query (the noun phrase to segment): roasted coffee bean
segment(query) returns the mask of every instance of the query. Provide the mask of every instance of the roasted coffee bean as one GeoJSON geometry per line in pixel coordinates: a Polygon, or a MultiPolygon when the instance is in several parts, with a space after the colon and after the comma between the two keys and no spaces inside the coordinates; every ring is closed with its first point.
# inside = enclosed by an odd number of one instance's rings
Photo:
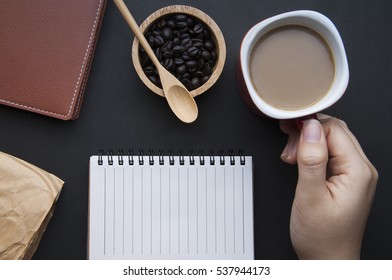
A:
{"type": "Polygon", "coordinates": [[[183,39],[181,40],[188,38],[192,37],[191,36],[189,33],[185,33],[180,35],[180,39],[183,39]]]}
{"type": "Polygon", "coordinates": [[[163,52],[168,51],[170,51],[171,50],[173,45],[172,41],[166,41],[161,48],[161,49],[163,52]]]}
{"type": "Polygon", "coordinates": [[[180,30],[181,29],[186,28],[188,24],[187,23],[186,21],[180,21],[176,23],[176,28],[180,30]]]}
{"type": "Polygon", "coordinates": [[[211,59],[211,53],[208,51],[203,51],[202,54],[202,58],[206,61],[212,60],[211,59]]]}
{"type": "Polygon", "coordinates": [[[204,39],[209,39],[211,35],[209,30],[206,28],[204,28],[203,35],[204,35],[204,39]]]}
{"type": "Polygon", "coordinates": [[[156,36],[154,39],[154,46],[162,46],[164,44],[165,40],[159,35],[160,36],[156,36]]]}
{"type": "Polygon", "coordinates": [[[185,49],[187,49],[191,47],[192,45],[192,40],[188,38],[185,38],[181,43],[182,47],[183,45],[185,49]]]}
{"type": "Polygon", "coordinates": [[[154,44],[154,39],[155,39],[153,35],[149,33],[149,35],[147,36],[147,40],[151,46],[152,45],[154,44]]]}
{"type": "Polygon", "coordinates": [[[154,52],[155,52],[155,54],[159,61],[163,60],[162,59],[161,49],[159,47],[157,48],[156,48],[154,52]]]}
{"type": "Polygon", "coordinates": [[[191,58],[188,53],[189,52],[185,51],[182,53],[182,58],[185,60],[190,60],[191,58]]]}
{"type": "Polygon", "coordinates": [[[173,51],[176,53],[181,53],[185,50],[184,46],[180,45],[177,45],[173,47],[173,51]]]}
{"type": "Polygon", "coordinates": [[[174,51],[170,50],[162,52],[162,57],[165,58],[173,58],[174,55],[174,51]]]}
{"type": "Polygon", "coordinates": [[[189,90],[192,88],[192,84],[190,80],[188,79],[183,79],[185,78],[181,79],[182,84],[189,90]]]}
{"type": "Polygon", "coordinates": [[[166,60],[165,58],[163,65],[166,69],[170,69],[172,68],[174,63],[173,60],[174,59],[168,58],[166,60]]]}
{"type": "Polygon", "coordinates": [[[173,46],[181,44],[181,40],[179,38],[175,37],[176,38],[173,38],[172,42],[173,46]]]}
{"type": "Polygon", "coordinates": [[[174,58],[174,62],[177,66],[178,65],[184,64],[184,59],[179,57],[178,58],[174,58]]]}
{"type": "Polygon", "coordinates": [[[186,73],[182,75],[182,79],[186,79],[191,80],[192,76],[190,73],[186,73]]]}
{"type": "Polygon", "coordinates": [[[195,34],[199,34],[203,32],[204,31],[204,27],[203,24],[199,23],[198,23],[194,26],[193,30],[195,34]]]}
{"type": "Polygon", "coordinates": [[[150,75],[152,76],[148,76],[148,77],[151,81],[152,82],[156,85],[161,86],[161,83],[159,77],[155,75],[150,75]]]}
{"type": "Polygon", "coordinates": [[[215,45],[213,41],[211,40],[207,40],[206,42],[205,40],[204,46],[207,51],[213,51],[215,49],[215,45]]]}
{"type": "Polygon", "coordinates": [[[203,69],[204,65],[204,58],[203,60],[202,58],[198,60],[197,63],[197,69],[199,70],[203,69]]]}
{"type": "Polygon", "coordinates": [[[172,29],[176,28],[175,27],[175,24],[173,20],[169,20],[166,22],[166,26],[167,26],[172,29]]]}
{"type": "Polygon", "coordinates": [[[144,69],[145,74],[149,76],[154,75],[155,75],[155,71],[156,71],[154,67],[150,66],[146,66],[144,69]]]}
{"type": "Polygon", "coordinates": [[[187,20],[186,20],[188,24],[188,27],[193,28],[195,24],[195,20],[190,17],[187,17],[187,20]]]}
{"type": "Polygon", "coordinates": [[[182,75],[186,73],[187,71],[187,67],[185,65],[181,65],[179,66],[178,66],[176,70],[177,74],[182,75]]]}
{"type": "Polygon", "coordinates": [[[207,82],[210,77],[211,76],[203,76],[200,81],[201,85],[207,82]]]}
{"type": "Polygon", "coordinates": [[[200,85],[200,79],[197,77],[193,77],[191,81],[192,87],[194,89],[198,88],[200,85]]]}
{"type": "Polygon", "coordinates": [[[211,64],[205,63],[204,67],[202,71],[204,76],[208,76],[212,74],[212,69],[210,65],[211,64]]]}
{"type": "Polygon", "coordinates": [[[173,31],[170,27],[166,27],[164,28],[163,28],[162,32],[162,36],[167,40],[171,39],[173,35],[173,31]]]}
{"type": "Polygon", "coordinates": [[[193,58],[198,56],[199,52],[200,52],[198,48],[193,46],[189,48],[188,51],[189,56],[193,58]]]}
{"type": "Polygon", "coordinates": [[[183,14],[177,14],[173,17],[178,21],[187,21],[188,17],[187,15],[183,14]]]}
{"type": "Polygon", "coordinates": [[[163,29],[166,25],[166,20],[163,18],[159,20],[157,24],[157,28],[159,29],[163,29]]]}
{"type": "Polygon", "coordinates": [[[186,61],[185,64],[187,68],[189,71],[190,72],[194,72],[197,68],[197,61],[193,60],[188,60],[190,61],[186,61]]]}
{"type": "Polygon", "coordinates": [[[195,72],[194,72],[192,76],[195,77],[202,78],[204,76],[202,71],[197,71],[195,72]]]}

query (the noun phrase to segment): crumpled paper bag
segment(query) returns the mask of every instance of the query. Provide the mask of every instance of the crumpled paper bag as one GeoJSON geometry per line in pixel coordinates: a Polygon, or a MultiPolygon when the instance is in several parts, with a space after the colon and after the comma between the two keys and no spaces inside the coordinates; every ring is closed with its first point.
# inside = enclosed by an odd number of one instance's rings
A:
{"type": "Polygon", "coordinates": [[[0,259],[30,259],[36,250],[48,223],[53,213],[55,205],[64,183],[61,179],[33,165],[22,160],[4,153],[0,151],[0,259]]]}

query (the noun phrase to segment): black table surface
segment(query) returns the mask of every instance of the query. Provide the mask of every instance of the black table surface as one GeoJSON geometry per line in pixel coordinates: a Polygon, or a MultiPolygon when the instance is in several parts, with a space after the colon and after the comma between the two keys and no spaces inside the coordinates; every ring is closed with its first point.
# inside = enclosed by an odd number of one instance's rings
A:
{"type": "Polygon", "coordinates": [[[138,77],[133,67],[131,56],[132,34],[113,2],[109,0],[107,6],[79,120],[67,122],[0,105],[0,150],[30,162],[56,175],[66,181],[56,209],[35,255],[34,259],[85,259],[87,254],[88,194],[88,164],[90,155],[95,154],[101,149],[121,149],[177,151],[241,150],[254,157],[254,219],[255,259],[297,259],[290,241],[289,230],[290,213],[297,177],[297,167],[282,163],[280,156],[287,139],[276,122],[258,118],[247,110],[239,94],[236,81],[236,67],[242,38],[250,27],[262,20],[280,13],[302,9],[314,10],[323,13],[333,21],[340,32],[346,48],[350,70],[350,80],[346,93],[341,100],[325,112],[345,120],[360,142],[366,154],[379,171],[379,182],[364,237],[362,251],[362,259],[392,259],[392,171],[390,162],[392,158],[392,109],[392,18],[390,14],[392,2],[388,1],[357,0],[343,1],[336,0],[220,1],[203,0],[183,1],[150,1],[125,1],[140,24],[148,15],[160,8],[174,4],[183,4],[198,8],[210,15],[220,27],[224,35],[227,48],[227,57],[224,70],[218,82],[207,92],[196,98],[199,109],[199,117],[195,123],[187,125],[180,122],[170,111],[165,100],[149,91],[138,77]]]}

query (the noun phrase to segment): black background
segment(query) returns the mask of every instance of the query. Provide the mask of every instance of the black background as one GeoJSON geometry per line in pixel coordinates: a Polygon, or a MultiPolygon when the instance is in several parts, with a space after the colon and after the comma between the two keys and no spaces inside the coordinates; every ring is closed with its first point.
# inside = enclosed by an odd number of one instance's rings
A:
{"type": "Polygon", "coordinates": [[[170,111],[165,100],[149,91],[137,76],[132,64],[131,55],[132,34],[113,2],[109,0],[104,19],[79,120],[67,122],[4,106],[0,106],[0,150],[28,161],[62,178],[65,182],[54,216],[51,220],[35,255],[34,259],[85,259],[87,255],[88,169],[89,157],[100,149],[133,149],[175,151],[192,149],[196,151],[243,150],[254,157],[255,243],[255,258],[260,259],[296,259],[289,237],[289,218],[297,177],[296,166],[289,166],[279,159],[287,138],[279,129],[277,123],[258,118],[247,110],[239,95],[235,77],[236,67],[241,41],[247,30],[259,21],[283,12],[301,9],[310,9],[323,13],[333,21],[340,32],[346,48],[350,70],[350,81],[344,98],[325,112],[345,120],[360,142],[366,154],[379,171],[380,177],[374,202],[363,241],[362,259],[392,259],[392,171],[391,167],[392,149],[391,109],[392,103],[392,28],[392,2],[367,0],[293,1],[216,1],[210,0],[196,1],[125,1],[139,24],[152,12],[167,5],[178,4],[193,6],[202,10],[212,17],[220,27],[225,37],[227,49],[227,57],[225,67],[220,79],[208,92],[196,98],[199,109],[199,117],[195,123],[188,125],[181,123],[170,111]]]}

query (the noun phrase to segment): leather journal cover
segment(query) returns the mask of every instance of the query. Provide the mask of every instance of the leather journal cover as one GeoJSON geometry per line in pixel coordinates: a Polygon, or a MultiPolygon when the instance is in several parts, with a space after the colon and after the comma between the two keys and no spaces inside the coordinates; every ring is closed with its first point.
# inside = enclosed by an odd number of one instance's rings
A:
{"type": "Polygon", "coordinates": [[[19,0],[17,1],[0,1],[0,104],[6,105],[65,120],[78,118],[99,31],[107,0],[19,0]]]}

